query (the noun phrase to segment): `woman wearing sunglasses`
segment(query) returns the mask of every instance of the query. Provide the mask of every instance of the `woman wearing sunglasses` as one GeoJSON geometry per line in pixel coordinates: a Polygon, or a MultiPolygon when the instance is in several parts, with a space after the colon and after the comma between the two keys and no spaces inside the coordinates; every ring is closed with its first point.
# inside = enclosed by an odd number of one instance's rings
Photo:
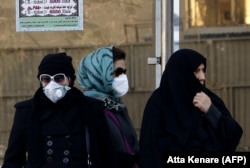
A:
{"type": "Polygon", "coordinates": [[[104,114],[99,112],[102,107],[100,103],[94,99],[84,96],[79,89],[74,88],[75,72],[72,63],[72,58],[64,53],[49,54],[43,58],[38,68],[38,78],[40,82],[40,87],[31,99],[15,104],[16,112],[14,122],[10,135],[7,151],[6,151],[2,168],[42,168],[60,168],[64,167],[73,168],[87,168],[89,165],[88,154],[91,153],[91,163],[93,168],[98,168],[109,167],[105,164],[106,160],[105,141],[103,131],[105,128],[104,118],[104,114]],[[102,126],[100,128],[98,124],[102,126]]]}
{"type": "Polygon", "coordinates": [[[103,110],[102,110],[106,117],[106,120],[110,128],[107,130],[105,139],[109,139],[109,142],[105,145],[108,146],[110,151],[109,154],[110,163],[109,168],[128,168],[137,167],[136,162],[138,149],[137,136],[126,108],[125,104],[121,102],[121,97],[125,95],[129,89],[127,76],[126,75],[125,56],[125,52],[115,47],[112,46],[100,48],[92,52],[83,58],[80,63],[77,76],[78,82],[80,86],[83,90],[84,95],[90,97],[95,98],[103,102],[103,110]]]}

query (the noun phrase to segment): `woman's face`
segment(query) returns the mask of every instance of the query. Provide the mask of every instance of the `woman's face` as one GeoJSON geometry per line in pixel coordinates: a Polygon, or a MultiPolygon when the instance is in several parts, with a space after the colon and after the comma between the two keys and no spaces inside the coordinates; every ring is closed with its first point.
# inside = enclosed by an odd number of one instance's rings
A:
{"type": "Polygon", "coordinates": [[[206,84],[205,83],[205,68],[204,64],[200,64],[200,66],[195,70],[194,74],[198,80],[199,80],[202,85],[206,84]]]}

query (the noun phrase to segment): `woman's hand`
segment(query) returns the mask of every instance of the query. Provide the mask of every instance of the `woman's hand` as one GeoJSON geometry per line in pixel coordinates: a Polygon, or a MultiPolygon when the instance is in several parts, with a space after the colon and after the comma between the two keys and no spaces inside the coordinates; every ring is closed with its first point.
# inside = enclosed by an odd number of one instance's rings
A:
{"type": "Polygon", "coordinates": [[[204,92],[200,92],[198,93],[194,96],[193,103],[195,107],[199,108],[202,112],[207,113],[208,110],[212,103],[211,104],[211,100],[204,92]]]}

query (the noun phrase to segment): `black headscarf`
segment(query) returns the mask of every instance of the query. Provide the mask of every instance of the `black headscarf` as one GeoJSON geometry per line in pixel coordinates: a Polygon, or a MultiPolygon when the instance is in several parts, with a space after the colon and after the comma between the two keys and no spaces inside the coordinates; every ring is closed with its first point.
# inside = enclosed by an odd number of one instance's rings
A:
{"type": "Polygon", "coordinates": [[[195,109],[192,103],[194,97],[196,93],[202,91],[202,85],[195,76],[194,72],[202,62],[206,66],[206,59],[202,55],[195,51],[188,49],[183,49],[174,53],[170,58],[167,64],[161,80],[160,86],[158,90],[162,101],[164,101],[164,106],[162,110],[165,110],[166,116],[166,122],[168,131],[176,136],[180,144],[185,144],[192,127],[193,120],[196,119],[194,111],[198,111],[198,109],[195,109]]]}
{"type": "Polygon", "coordinates": [[[195,70],[203,63],[206,71],[206,58],[196,51],[189,49],[181,49],[172,54],[166,65],[165,71],[163,73],[159,87],[153,93],[149,99],[145,108],[142,123],[140,135],[140,157],[142,157],[142,163],[141,167],[150,167],[149,165],[156,167],[162,167],[156,164],[163,164],[164,156],[165,152],[179,152],[202,151],[213,151],[234,150],[239,141],[239,139],[231,146],[224,147],[223,145],[225,138],[229,138],[227,132],[235,122],[232,120],[229,112],[221,99],[203,85],[200,82],[194,75],[195,70]],[[193,99],[197,92],[203,92],[209,96],[212,102],[223,116],[230,118],[230,123],[225,122],[226,126],[221,126],[223,135],[219,135],[220,131],[216,132],[205,118],[205,114],[193,105],[193,99]]]}

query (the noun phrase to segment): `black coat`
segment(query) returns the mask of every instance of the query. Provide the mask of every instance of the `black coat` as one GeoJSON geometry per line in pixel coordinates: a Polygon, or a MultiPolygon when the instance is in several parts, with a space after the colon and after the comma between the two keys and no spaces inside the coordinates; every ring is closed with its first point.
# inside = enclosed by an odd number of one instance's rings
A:
{"type": "Polygon", "coordinates": [[[63,99],[60,100],[55,104],[49,101],[43,93],[40,87],[32,99],[15,104],[16,110],[14,120],[9,139],[8,147],[6,151],[2,168],[19,168],[23,167],[32,168],[38,168],[43,167],[48,168],[67,167],[71,168],[82,167],[82,168],[87,167],[87,162],[86,127],[87,127],[89,136],[91,161],[94,168],[105,168],[110,162],[108,146],[110,140],[107,134],[107,126],[104,115],[102,111],[102,102],[85,96],[81,92],[75,88],[71,88],[63,99]]]}
{"type": "Polygon", "coordinates": [[[168,61],[164,72],[162,76],[160,86],[153,93],[149,99],[145,108],[142,123],[140,135],[140,168],[157,168],[164,167],[169,153],[174,152],[230,152],[235,151],[242,135],[242,129],[238,123],[234,120],[221,99],[198,81],[194,74],[195,70],[203,63],[206,69],[206,60],[201,54],[189,49],[181,49],[173,54],[168,61]],[[197,92],[204,92],[211,100],[212,104],[209,110],[206,114],[201,111],[193,105],[193,99],[197,92]]]}
{"type": "Polygon", "coordinates": [[[139,145],[138,144],[137,135],[131,120],[128,113],[127,109],[125,106],[118,111],[111,111],[109,112],[113,114],[113,117],[111,117],[106,113],[105,117],[106,115],[107,122],[109,126],[109,131],[111,139],[110,152],[112,152],[112,159],[113,157],[112,165],[110,164],[109,168],[131,168],[136,164],[138,164],[138,149],[139,145]],[[119,123],[119,127],[117,124],[118,123],[111,119],[115,117],[119,123]],[[128,151],[128,148],[130,148],[130,151],[128,151]]]}

